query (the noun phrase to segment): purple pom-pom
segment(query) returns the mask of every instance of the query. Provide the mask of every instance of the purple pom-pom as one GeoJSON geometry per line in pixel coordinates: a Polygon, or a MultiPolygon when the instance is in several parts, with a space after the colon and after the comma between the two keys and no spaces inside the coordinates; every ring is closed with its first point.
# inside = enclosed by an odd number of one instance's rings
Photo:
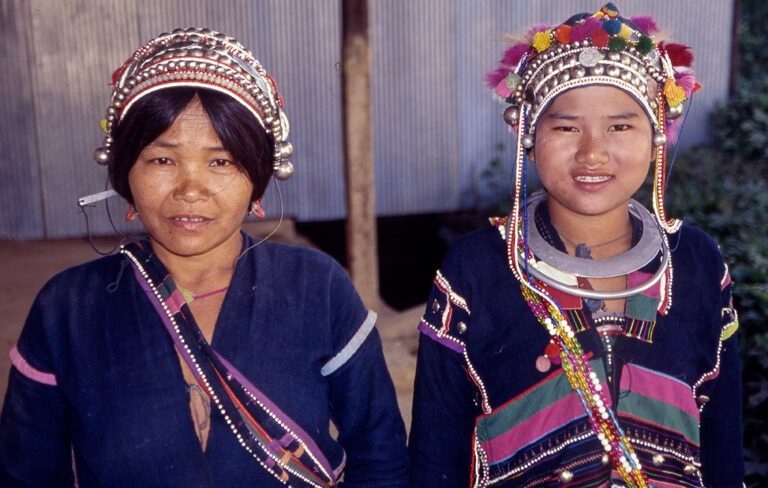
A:
{"type": "Polygon", "coordinates": [[[602,22],[596,18],[592,17],[588,17],[584,23],[573,26],[570,37],[572,41],[579,42],[583,41],[589,37],[595,32],[601,28],[602,22]]]}
{"type": "Polygon", "coordinates": [[[660,32],[660,30],[652,16],[633,16],[629,19],[643,32],[648,35],[652,35],[660,32]]]}
{"type": "Polygon", "coordinates": [[[504,53],[501,63],[505,65],[513,68],[517,66],[517,65],[525,54],[530,48],[529,44],[521,43],[513,46],[507,49],[504,53]]]}
{"type": "Polygon", "coordinates": [[[512,71],[502,64],[493,70],[486,73],[484,77],[484,80],[489,88],[493,89],[512,71]]]}

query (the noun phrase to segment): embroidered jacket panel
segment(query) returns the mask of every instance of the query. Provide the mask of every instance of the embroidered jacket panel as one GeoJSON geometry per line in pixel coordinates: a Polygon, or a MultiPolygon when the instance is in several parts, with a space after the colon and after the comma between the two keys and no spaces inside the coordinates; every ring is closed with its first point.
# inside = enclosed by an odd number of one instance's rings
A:
{"type": "MultiPolygon", "coordinates": [[[[188,390],[171,340],[123,256],[110,256],[66,271],[53,278],[38,295],[18,343],[18,349],[0,422],[0,484],[4,486],[71,486],[75,474],[80,487],[223,486],[283,486],[240,446],[216,408],[212,408],[210,434],[203,453],[191,419],[188,390]]],[[[404,487],[407,467],[405,432],[375,327],[357,348],[345,348],[365,326],[368,313],[343,269],[330,258],[316,251],[267,242],[246,253],[237,266],[215,329],[212,346],[310,435],[335,469],[346,463],[344,486],[404,487]],[[329,433],[330,420],[339,428],[337,441],[329,433]]],[[[247,236],[246,246],[255,241],[247,236]]]]}
{"type": "MultiPolygon", "coordinates": [[[[602,445],[593,433],[582,404],[558,364],[542,372],[535,366],[549,342],[549,334],[530,310],[507,263],[505,240],[491,227],[465,236],[450,250],[437,274],[422,322],[410,443],[413,486],[429,487],[502,486],[601,486],[617,477],[610,463],[604,464],[602,445]],[[560,476],[565,470],[574,477],[568,481],[560,476]]],[[[666,315],[658,314],[651,332],[628,328],[614,338],[611,364],[596,329],[588,325],[576,334],[604,388],[611,390],[611,404],[652,483],[661,486],[741,486],[743,467],[741,439],[741,388],[734,319],[728,273],[716,245],[703,232],[687,227],[670,237],[674,244],[671,307],[666,315]],[[615,381],[608,382],[608,371],[614,371],[615,381]]]]}

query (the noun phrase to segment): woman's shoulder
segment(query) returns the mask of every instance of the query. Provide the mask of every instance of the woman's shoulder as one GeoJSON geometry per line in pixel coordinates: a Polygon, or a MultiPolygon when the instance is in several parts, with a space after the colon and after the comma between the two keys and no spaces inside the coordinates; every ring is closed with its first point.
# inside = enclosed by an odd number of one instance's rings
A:
{"type": "Polygon", "coordinates": [[[47,281],[40,291],[40,295],[46,295],[60,293],[69,293],[75,291],[82,293],[104,282],[109,283],[114,282],[123,271],[127,263],[121,254],[114,254],[95,259],[63,270],[57,273],[47,281]]]}
{"type": "Polygon", "coordinates": [[[678,232],[668,236],[669,244],[673,250],[673,254],[676,258],[685,260],[692,259],[698,262],[722,262],[723,258],[719,246],[707,233],[700,229],[689,225],[683,225],[678,232]]]}

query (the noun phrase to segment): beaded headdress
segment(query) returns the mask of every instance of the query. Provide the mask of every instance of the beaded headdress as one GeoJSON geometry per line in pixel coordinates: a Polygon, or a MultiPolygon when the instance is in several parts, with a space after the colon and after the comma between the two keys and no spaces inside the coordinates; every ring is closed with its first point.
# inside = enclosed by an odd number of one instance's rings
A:
{"type": "Polygon", "coordinates": [[[204,28],[188,28],[162,34],[138,49],[112,76],[113,93],[102,127],[106,133],[103,146],[95,150],[94,157],[99,164],[108,164],[113,130],[125,117],[135,102],[145,95],[161,89],[180,86],[215,90],[231,97],[250,111],[274,141],[273,168],[276,177],[283,180],[291,177],[294,168],[289,159],[292,153],[292,144],[287,141],[289,122],[283,110],[283,101],[278,92],[276,83],[259,62],[241,43],[227,35],[204,28]]]}
{"type": "Polygon", "coordinates": [[[647,16],[623,18],[613,3],[608,3],[595,14],[577,14],[555,28],[536,26],[530,31],[526,42],[519,43],[507,49],[498,67],[486,76],[487,83],[508,106],[504,113],[504,120],[518,132],[518,169],[523,165],[524,150],[533,147],[535,131],[539,118],[556,96],[570,89],[593,85],[614,86],[630,94],[646,112],[654,130],[653,144],[656,148],[655,161],[654,210],[661,226],[667,231],[675,232],[681,223],[676,220],[668,220],[664,214],[663,197],[666,184],[666,145],[672,121],[682,114],[684,102],[700,87],[689,69],[692,62],[691,49],[680,44],[656,42],[653,37],[659,30],[654,20],[647,16]]]}

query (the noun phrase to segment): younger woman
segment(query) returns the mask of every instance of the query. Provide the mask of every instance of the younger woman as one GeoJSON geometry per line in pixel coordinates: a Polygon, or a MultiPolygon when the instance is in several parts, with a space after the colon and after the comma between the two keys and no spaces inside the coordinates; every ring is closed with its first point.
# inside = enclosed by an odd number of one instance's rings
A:
{"type": "Polygon", "coordinates": [[[666,178],[666,145],[669,126],[698,85],[689,71],[690,55],[687,47],[655,41],[656,25],[649,17],[625,19],[610,2],[595,14],[578,14],[553,29],[538,29],[527,42],[511,47],[488,81],[508,104],[504,119],[516,129],[518,139],[513,210],[507,218],[493,220],[493,226],[462,238],[449,253],[438,272],[422,323],[411,435],[412,485],[425,487],[494,486],[666,486],[742,486],[740,378],[730,277],[716,245],[706,234],[665,216],[663,201],[666,178]],[[654,169],[653,214],[632,199],[653,165],[654,169]],[[534,163],[546,193],[526,194],[528,162],[534,163]]]}

